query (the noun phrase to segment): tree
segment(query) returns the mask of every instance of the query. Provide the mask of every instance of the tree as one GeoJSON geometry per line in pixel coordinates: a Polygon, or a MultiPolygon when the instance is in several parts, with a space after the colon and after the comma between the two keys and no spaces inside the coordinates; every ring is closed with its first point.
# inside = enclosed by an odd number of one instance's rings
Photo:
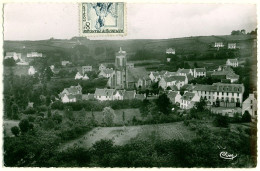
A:
{"type": "Polygon", "coordinates": [[[50,118],[52,116],[51,109],[48,109],[47,114],[48,118],[50,118]]]}
{"type": "Polygon", "coordinates": [[[165,93],[160,95],[159,94],[159,98],[156,100],[156,104],[159,110],[160,111],[164,114],[168,115],[171,111],[171,104],[170,100],[165,93]]]}
{"type": "Polygon", "coordinates": [[[11,128],[11,132],[17,137],[19,135],[20,131],[18,127],[16,126],[15,126],[11,128]]]}
{"type": "Polygon", "coordinates": [[[217,115],[215,119],[214,118],[214,122],[215,126],[220,127],[228,127],[229,126],[228,117],[227,116],[217,115]]]}
{"type": "Polygon", "coordinates": [[[245,111],[242,117],[242,122],[251,122],[251,116],[249,112],[247,111],[245,111]]]}
{"type": "Polygon", "coordinates": [[[18,105],[17,104],[13,104],[12,107],[12,118],[16,120],[19,119],[18,112],[18,105]]]}
{"type": "Polygon", "coordinates": [[[29,123],[28,119],[24,119],[19,122],[19,127],[22,133],[26,133],[29,129],[29,127],[30,123],[29,123]]]}
{"type": "Polygon", "coordinates": [[[114,120],[115,114],[113,109],[109,107],[105,107],[103,110],[103,120],[106,126],[113,126],[114,122],[114,120]]]}
{"type": "Polygon", "coordinates": [[[122,118],[124,125],[125,123],[125,112],[123,111],[122,118]]]}
{"type": "Polygon", "coordinates": [[[12,58],[7,58],[6,60],[5,58],[3,62],[4,66],[15,66],[16,64],[14,59],[12,58]]]}

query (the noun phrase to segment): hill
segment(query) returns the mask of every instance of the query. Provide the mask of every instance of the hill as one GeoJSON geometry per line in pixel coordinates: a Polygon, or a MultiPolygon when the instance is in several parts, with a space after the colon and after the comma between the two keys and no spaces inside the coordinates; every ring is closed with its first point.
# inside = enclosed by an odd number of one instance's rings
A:
{"type": "Polygon", "coordinates": [[[148,39],[126,40],[90,40],[86,38],[73,38],[69,40],[52,39],[48,40],[32,41],[4,41],[4,51],[8,52],[12,51],[25,53],[35,51],[50,54],[61,53],[64,58],[70,57],[73,60],[77,55],[80,59],[79,55],[82,59],[89,58],[89,61],[96,60],[96,62],[101,62],[114,60],[114,55],[118,50],[120,46],[128,53],[128,57],[131,61],[131,58],[136,52],[142,50],[144,54],[149,52],[151,55],[147,58],[156,59],[161,59],[164,55],[167,48],[171,47],[175,48],[177,54],[183,54],[206,53],[210,50],[210,46],[212,43],[221,41],[225,43],[232,42],[237,42],[243,51],[242,55],[249,55],[252,50],[256,36],[252,35],[227,35],[223,36],[204,36],[190,37],[167,39],[148,39]]]}

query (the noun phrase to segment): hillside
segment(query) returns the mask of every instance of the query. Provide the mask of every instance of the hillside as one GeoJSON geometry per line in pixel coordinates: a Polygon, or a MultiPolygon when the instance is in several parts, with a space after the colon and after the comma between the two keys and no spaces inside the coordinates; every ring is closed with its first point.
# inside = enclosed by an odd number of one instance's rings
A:
{"type": "Polygon", "coordinates": [[[13,51],[27,53],[25,52],[35,51],[45,53],[62,53],[65,58],[69,56],[73,58],[77,53],[78,50],[75,50],[76,47],[82,47],[77,49],[87,48],[84,51],[84,58],[92,58],[98,61],[108,61],[114,59],[114,54],[121,46],[128,54],[128,56],[131,60],[131,56],[135,54],[139,50],[143,50],[149,52],[153,54],[151,58],[155,59],[160,59],[163,54],[164,56],[166,48],[172,47],[176,49],[176,53],[179,54],[207,53],[210,49],[211,44],[217,41],[221,41],[225,43],[232,42],[237,42],[243,51],[243,55],[247,55],[248,51],[252,51],[254,40],[257,36],[249,35],[228,35],[224,36],[205,36],[191,37],[168,39],[149,39],[127,40],[90,40],[83,38],[75,38],[68,40],[58,40],[54,39],[37,41],[4,41],[4,51],[7,52],[13,51]]]}

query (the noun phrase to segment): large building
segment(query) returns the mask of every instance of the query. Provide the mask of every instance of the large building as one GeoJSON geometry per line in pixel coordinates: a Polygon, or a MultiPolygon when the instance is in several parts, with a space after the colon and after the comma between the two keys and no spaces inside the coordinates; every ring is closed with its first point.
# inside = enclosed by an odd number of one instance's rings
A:
{"type": "Polygon", "coordinates": [[[242,84],[231,84],[219,83],[215,83],[211,85],[201,85],[199,84],[195,85],[192,91],[202,97],[206,100],[207,100],[208,104],[211,105],[223,107],[242,107],[244,89],[244,85],[242,84]]]}
{"type": "Polygon", "coordinates": [[[109,78],[108,82],[108,86],[112,87],[110,88],[121,89],[129,89],[140,88],[144,88],[150,85],[151,82],[147,72],[145,69],[146,68],[135,68],[127,67],[127,53],[120,48],[119,52],[117,53],[116,54],[115,63],[115,67],[114,74],[109,78]]]}

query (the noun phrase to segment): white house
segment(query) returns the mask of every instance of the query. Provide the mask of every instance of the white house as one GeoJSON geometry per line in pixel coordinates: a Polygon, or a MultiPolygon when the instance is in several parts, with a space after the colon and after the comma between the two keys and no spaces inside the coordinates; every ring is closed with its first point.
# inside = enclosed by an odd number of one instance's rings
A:
{"type": "Polygon", "coordinates": [[[194,105],[195,103],[200,101],[200,98],[197,93],[187,92],[181,97],[181,101],[180,108],[185,109],[191,109],[194,105]]]}
{"type": "Polygon", "coordinates": [[[20,59],[21,61],[21,53],[11,52],[6,52],[6,54],[5,59],[12,58],[16,61],[16,60],[20,59]]]}
{"type": "Polygon", "coordinates": [[[92,66],[82,66],[82,71],[83,75],[85,72],[89,72],[92,71],[92,66]]]}
{"type": "Polygon", "coordinates": [[[236,43],[228,43],[228,49],[236,49],[236,43]]]}
{"type": "Polygon", "coordinates": [[[176,104],[177,103],[181,104],[181,97],[182,97],[179,93],[179,92],[170,91],[167,95],[170,100],[172,103],[172,104],[176,104]]]}
{"type": "Polygon", "coordinates": [[[194,76],[193,70],[191,69],[182,69],[184,68],[180,69],[180,67],[177,72],[178,75],[181,76],[188,76],[189,75],[194,76]]]}
{"type": "Polygon", "coordinates": [[[82,88],[79,84],[76,86],[72,86],[68,88],[65,88],[59,95],[59,96],[61,99],[63,103],[73,102],[77,102],[75,101],[82,99],[82,88]]]}
{"type": "Polygon", "coordinates": [[[101,71],[107,68],[106,67],[104,64],[100,64],[99,69],[101,71]]]}
{"type": "Polygon", "coordinates": [[[94,98],[101,101],[109,100],[113,100],[114,98],[113,99],[114,95],[113,97],[115,90],[116,89],[102,89],[96,88],[94,95],[94,98]]]}
{"type": "Polygon", "coordinates": [[[61,62],[62,66],[67,66],[65,65],[73,64],[69,61],[63,61],[61,62]]]}
{"type": "Polygon", "coordinates": [[[80,72],[77,72],[75,76],[75,80],[80,79],[84,78],[83,77],[83,74],[82,76],[80,72]]]}
{"type": "Polygon", "coordinates": [[[101,71],[98,76],[101,77],[109,78],[115,73],[113,69],[111,68],[112,69],[107,68],[102,70],[101,71]]]}
{"type": "Polygon", "coordinates": [[[237,58],[233,59],[227,59],[226,64],[227,66],[238,67],[238,62],[237,58]]]}
{"type": "Polygon", "coordinates": [[[167,48],[169,49],[166,49],[166,54],[175,54],[175,49],[171,48],[167,48]]]}
{"type": "Polygon", "coordinates": [[[173,76],[169,77],[163,77],[159,82],[159,87],[164,88],[162,89],[167,89],[165,88],[170,87],[176,85],[179,90],[182,86],[183,86],[188,83],[188,78],[185,76],[173,76]]]}
{"type": "Polygon", "coordinates": [[[208,101],[208,104],[213,105],[224,107],[242,107],[244,89],[244,85],[242,84],[236,84],[218,83],[214,83],[211,85],[203,85],[199,84],[195,85],[192,91],[194,93],[196,93],[201,97],[208,101]]]}
{"type": "Polygon", "coordinates": [[[33,75],[37,72],[33,66],[30,66],[29,70],[28,68],[28,75],[33,75]]]}
{"type": "Polygon", "coordinates": [[[43,54],[42,53],[34,52],[29,52],[31,53],[27,53],[27,58],[32,58],[43,57],[43,54]]]}
{"type": "Polygon", "coordinates": [[[76,97],[74,95],[70,95],[64,94],[61,98],[61,99],[63,103],[76,102],[76,97]]]}
{"type": "Polygon", "coordinates": [[[214,46],[215,48],[219,48],[224,47],[224,46],[223,42],[215,42],[214,46]]]}
{"type": "Polygon", "coordinates": [[[204,68],[195,68],[194,71],[194,76],[195,78],[200,77],[206,77],[206,69],[204,68]]]}
{"type": "Polygon", "coordinates": [[[84,77],[83,75],[82,80],[88,80],[90,78],[86,75],[88,74],[84,74],[84,77]]]}
{"type": "Polygon", "coordinates": [[[249,94],[249,97],[243,102],[242,107],[242,114],[246,113],[244,112],[247,111],[248,111],[252,118],[256,118],[257,116],[257,100],[254,94],[249,94]]]}

